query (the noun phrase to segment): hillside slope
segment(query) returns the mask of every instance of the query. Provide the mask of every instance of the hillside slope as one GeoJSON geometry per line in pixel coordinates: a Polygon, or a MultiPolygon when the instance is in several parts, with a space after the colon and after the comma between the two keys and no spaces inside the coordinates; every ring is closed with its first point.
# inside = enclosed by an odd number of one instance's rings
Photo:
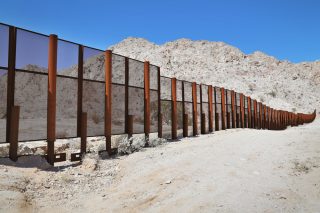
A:
{"type": "Polygon", "coordinates": [[[320,109],[320,61],[295,64],[288,61],[281,61],[273,57],[267,55],[261,52],[255,52],[249,55],[245,54],[238,49],[222,42],[198,41],[193,41],[186,39],[181,39],[163,44],[164,45],[157,45],[141,38],[128,38],[110,48],[114,52],[132,58],[144,61],[147,60],[156,65],[161,67],[162,75],[172,77],[174,76],[179,79],[199,82],[223,87],[237,91],[256,99],[264,102],[275,108],[295,111],[312,112],[315,108],[320,109]]]}

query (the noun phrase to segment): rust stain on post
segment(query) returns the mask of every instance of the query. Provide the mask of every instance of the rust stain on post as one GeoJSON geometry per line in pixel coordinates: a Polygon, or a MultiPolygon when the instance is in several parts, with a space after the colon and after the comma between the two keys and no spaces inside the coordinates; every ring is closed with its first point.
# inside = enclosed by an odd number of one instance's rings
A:
{"type": "Polygon", "coordinates": [[[161,109],[162,111],[161,106],[161,80],[160,71],[160,67],[158,67],[157,70],[158,71],[157,75],[158,91],[158,137],[161,138],[162,138],[162,114],[161,109]]]}
{"type": "Polygon", "coordinates": [[[252,128],[251,115],[251,98],[249,97],[247,97],[247,108],[248,122],[248,128],[252,128]]]}
{"type": "Polygon", "coordinates": [[[85,112],[84,111],[81,115],[82,119],[81,117],[81,133],[80,135],[81,139],[81,154],[86,153],[87,141],[87,113],[85,112]]]}
{"type": "Polygon", "coordinates": [[[105,130],[106,146],[106,150],[108,154],[112,154],[111,146],[112,120],[112,93],[112,51],[110,50],[106,50],[105,53],[105,130]]]}
{"type": "Polygon", "coordinates": [[[244,128],[244,96],[241,92],[240,97],[240,118],[241,128],[244,128]]]}
{"type": "Polygon", "coordinates": [[[48,109],[47,116],[47,160],[49,164],[54,165],[55,158],[54,155],[54,144],[56,137],[56,86],[57,64],[57,43],[58,37],[55,35],[50,35],[49,39],[49,43],[48,66],[48,106],[47,111],[48,109]]]}
{"type": "Polygon", "coordinates": [[[83,99],[83,46],[81,45],[79,45],[78,50],[78,87],[77,110],[77,136],[80,137],[81,135],[81,125],[82,121],[83,103],[82,105],[83,99]]]}

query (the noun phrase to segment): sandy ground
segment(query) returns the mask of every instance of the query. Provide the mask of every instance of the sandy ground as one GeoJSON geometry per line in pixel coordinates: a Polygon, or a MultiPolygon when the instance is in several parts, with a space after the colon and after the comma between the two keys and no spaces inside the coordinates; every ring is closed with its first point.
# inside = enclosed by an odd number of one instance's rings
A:
{"type": "Polygon", "coordinates": [[[36,157],[37,162],[32,165],[30,160],[22,157],[16,165],[5,159],[0,160],[0,206],[1,212],[68,212],[72,211],[83,212],[257,212],[320,212],[320,118],[313,123],[280,131],[237,129],[222,131],[208,135],[204,135],[194,138],[187,138],[177,142],[166,143],[155,148],[147,148],[127,156],[120,156],[110,159],[102,159],[92,154],[84,159],[82,164],[63,163],[59,167],[51,168],[40,158],[36,157]]]}

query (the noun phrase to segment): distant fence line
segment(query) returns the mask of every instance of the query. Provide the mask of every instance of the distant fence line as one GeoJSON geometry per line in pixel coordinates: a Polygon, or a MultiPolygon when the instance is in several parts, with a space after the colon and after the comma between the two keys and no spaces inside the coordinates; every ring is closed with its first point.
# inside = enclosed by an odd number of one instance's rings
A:
{"type": "Polygon", "coordinates": [[[0,142],[10,143],[9,157],[13,160],[17,160],[18,142],[42,140],[47,140],[47,159],[50,164],[66,160],[66,153],[56,153],[54,144],[56,139],[73,138],[81,138],[81,151],[71,155],[71,161],[81,160],[81,155],[87,151],[86,146],[87,136],[104,136],[106,140],[106,150],[110,155],[117,151],[116,147],[111,147],[111,135],[126,134],[130,137],[134,134],[145,134],[148,142],[149,133],[158,133],[158,137],[176,140],[181,137],[194,136],[232,128],[250,128],[259,129],[282,130],[289,126],[295,126],[314,121],[316,113],[309,114],[297,113],[274,109],[260,102],[235,91],[223,88],[161,76],[159,67],[116,54],[109,50],[103,51],[60,39],[55,35],[48,36],[0,23],[0,135],[0,142]]]}

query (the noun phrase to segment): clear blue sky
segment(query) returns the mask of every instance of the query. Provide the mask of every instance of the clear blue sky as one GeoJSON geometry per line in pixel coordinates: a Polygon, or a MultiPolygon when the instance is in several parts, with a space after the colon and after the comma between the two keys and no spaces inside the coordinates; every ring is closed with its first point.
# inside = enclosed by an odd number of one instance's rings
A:
{"type": "Polygon", "coordinates": [[[237,47],[247,54],[259,50],[281,59],[285,59],[296,62],[316,60],[320,59],[320,0],[180,0],[130,0],[126,1],[116,0],[76,0],[2,0],[0,4],[0,21],[9,24],[47,34],[53,33],[62,38],[97,48],[104,49],[130,36],[145,38],[155,43],[160,44],[180,38],[186,38],[197,40],[222,41],[237,47]]]}

